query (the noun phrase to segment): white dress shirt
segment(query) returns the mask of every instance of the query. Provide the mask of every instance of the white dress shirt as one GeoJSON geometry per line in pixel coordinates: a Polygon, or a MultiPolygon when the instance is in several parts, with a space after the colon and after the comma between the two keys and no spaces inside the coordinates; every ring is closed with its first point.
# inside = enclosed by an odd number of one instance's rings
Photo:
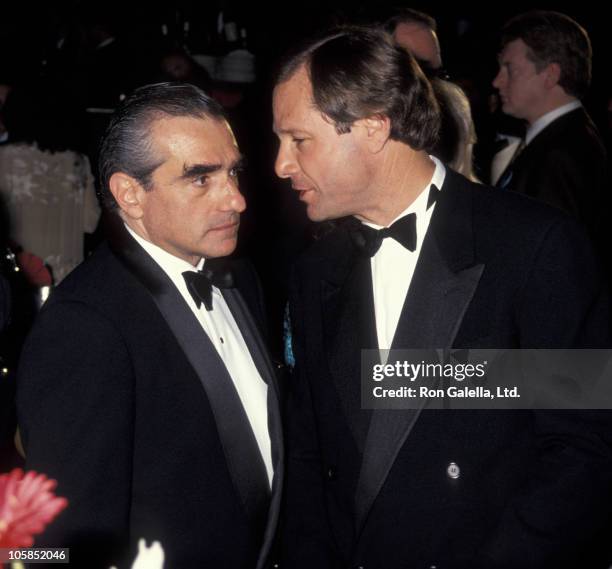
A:
{"type": "Polygon", "coordinates": [[[256,367],[240,330],[225,300],[217,287],[212,286],[212,296],[213,310],[207,311],[203,303],[198,308],[189,291],[182,273],[186,271],[194,271],[203,269],[205,259],[201,260],[197,267],[169,253],[139,236],[126,225],[126,229],[162,269],[172,281],[208,336],[224,364],[233,382],[249,421],[265,465],[270,486],[272,485],[273,471],[270,436],[268,428],[267,385],[261,377],[256,367]]]}
{"type": "Polygon", "coordinates": [[[527,130],[525,137],[526,146],[545,128],[560,117],[582,106],[581,102],[576,100],[555,109],[547,113],[535,121],[527,130]]]}
{"type": "MultiPolygon", "coordinates": [[[[435,203],[427,210],[427,204],[430,188],[433,183],[441,191],[446,173],[445,167],[437,158],[430,156],[435,164],[435,170],[431,180],[421,191],[415,201],[390,224],[411,213],[416,213],[416,249],[412,252],[405,248],[393,238],[383,239],[381,247],[371,259],[371,266],[378,347],[382,350],[390,349],[404,303],[416,266],[424,239],[428,229],[431,217],[435,208],[435,203]]],[[[382,227],[369,223],[365,224],[376,229],[382,229],[382,227]]]]}

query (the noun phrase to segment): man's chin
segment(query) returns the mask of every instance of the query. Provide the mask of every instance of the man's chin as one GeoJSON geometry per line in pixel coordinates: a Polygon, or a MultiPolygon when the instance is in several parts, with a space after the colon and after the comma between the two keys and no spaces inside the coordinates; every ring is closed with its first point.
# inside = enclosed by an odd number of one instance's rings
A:
{"type": "Polygon", "coordinates": [[[317,208],[315,204],[309,204],[307,207],[306,214],[310,221],[317,222],[332,221],[350,215],[349,213],[345,213],[341,211],[333,211],[325,210],[321,208],[317,208]]]}
{"type": "Polygon", "coordinates": [[[205,258],[210,259],[224,257],[231,255],[236,249],[237,245],[237,237],[235,236],[233,237],[224,239],[222,242],[218,243],[213,247],[208,248],[202,252],[201,256],[205,258]]]}
{"type": "Polygon", "coordinates": [[[324,215],[320,212],[313,208],[308,207],[306,212],[308,219],[313,222],[322,222],[327,220],[330,219],[328,216],[324,215]]]}
{"type": "Polygon", "coordinates": [[[516,118],[521,118],[516,115],[516,110],[508,103],[502,103],[502,104],[501,108],[503,113],[511,117],[516,118]]]}

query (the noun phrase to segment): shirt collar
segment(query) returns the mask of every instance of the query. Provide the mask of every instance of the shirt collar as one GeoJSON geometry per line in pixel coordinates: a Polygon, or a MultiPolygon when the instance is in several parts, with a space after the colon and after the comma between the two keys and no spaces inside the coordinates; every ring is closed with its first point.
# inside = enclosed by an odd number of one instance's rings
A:
{"type": "Polygon", "coordinates": [[[542,116],[533,123],[527,130],[525,137],[525,143],[528,144],[543,130],[554,121],[564,115],[582,106],[581,101],[576,100],[559,107],[558,107],[542,116]]]}
{"type": "Polygon", "coordinates": [[[175,256],[156,245],[148,241],[137,234],[124,222],[125,227],[129,233],[157,263],[172,280],[181,279],[183,272],[201,270],[206,260],[202,258],[196,267],[195,267],[188,262],[175,256]]]}
{"type": "MultiPolygon", "coordinates": [[[[432,185],[435,185],[441,191],[446,175],[446,168],[439,159],[431,155],[428,157],[434,162],[435,168],[432,178],[419,193],[416,199],[388,225],[391,226],[394,222],[411,213],[417,213],[417,220],[419,215],[423,215],[427,210],[427,204],[429,195],[429,191],[432,185]]],[[[381,229],[384,227],[368,222],[363,222],[364,224],[377,229],[381,229]]]]}

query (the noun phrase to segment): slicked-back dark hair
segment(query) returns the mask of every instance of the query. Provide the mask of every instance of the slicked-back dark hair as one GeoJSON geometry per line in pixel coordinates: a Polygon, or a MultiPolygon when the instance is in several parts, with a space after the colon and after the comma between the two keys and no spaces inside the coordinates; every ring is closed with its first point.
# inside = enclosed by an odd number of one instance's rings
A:
{"type": "Polygon", "coordinates": [[[118,206],[110,190],[109,183],[111,176],[117,172],[122,172],[136,179],[147,190],[151,190],[151,177],[156,168],[162,164],[160,157],[155,155],[150,135],[153,123],[163,117],[184,117],[226,119],[222,107],[197,87],[191,84],[175,82],[166,82],[143,86],[135,90],[118,108],[113,115],[100,144],[98,163],[98,196],[103,206],[109,210],[115,210],[118,206]]]}
{"type": "Polygon", "coordinates": [[[501,46],[502,50],[508,43],[520,39],[528,46],[527,56],[535,65],[538,72],[551,63],[558,63],[561,70],[559,84],[568,94],[581,99],[586,93],[591,82],[592,49],[588,34],[576,21],[564,14],[552,11],[534,10],[514,17],[503,26],[501,37],[501,46]]]}
{"type": "Polygon", "coordinates": [[[303,65],[309,74],[315,107],[333,122],[339,134],[349,132],[355,121],[377,115],[388,116],[391,124],[390,138],[404,143],[417,150],[433,147],[437,138],[440,120],[438,106],[430,84],[412,56],[394,44],[391,36],[381,28],[349,26],[335,29],[312,41],[283,62],[278,76],[277,84],[288,81],[303,65]]]}

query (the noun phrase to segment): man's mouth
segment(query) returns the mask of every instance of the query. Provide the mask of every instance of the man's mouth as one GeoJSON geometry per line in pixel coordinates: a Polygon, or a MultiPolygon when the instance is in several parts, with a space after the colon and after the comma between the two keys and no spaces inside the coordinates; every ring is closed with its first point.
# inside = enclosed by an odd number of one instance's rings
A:
{"type": "Polygon", "coordinates": [[[239,221],[232,221],[221,225],[216,226],[210,229],[213,231],[224,231],[233,229],[238,227],[239,223],[239,221]]]}
{"type": "Polygon", "coordinates": [[[299,194],[300,199],[306,194],[311,191],[313,191],[311,187],[304,186],[296,184],[292,184],[292,189],[298,192],[299,194]]]}
{"type": "Polygon", "coordinates": [[[313,191],[312,188],[307,188],[309,189],[297,189],[297,190],[299,193],[299,198],[300,200],[304,200],[305,197],[313,191]]]}

